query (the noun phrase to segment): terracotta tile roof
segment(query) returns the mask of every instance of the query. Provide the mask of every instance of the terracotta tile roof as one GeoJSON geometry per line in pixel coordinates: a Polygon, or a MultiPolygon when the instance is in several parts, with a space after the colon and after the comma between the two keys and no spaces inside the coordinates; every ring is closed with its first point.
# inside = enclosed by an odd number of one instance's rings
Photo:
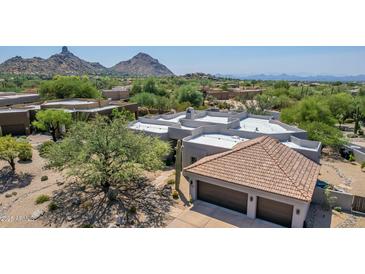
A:
{"type": "Polygon", "coordinates": [[[301,154],[282,144],[277,140],[267,136],[263,136],[258,138],[243,142],[236,145],[232,150],[206,157],[185,168],[184,171],[222,180],[228,182],[245,186],[306,201],[310,201],[312,197],[314,189],[320,169],[319,165],[301,154]]]}

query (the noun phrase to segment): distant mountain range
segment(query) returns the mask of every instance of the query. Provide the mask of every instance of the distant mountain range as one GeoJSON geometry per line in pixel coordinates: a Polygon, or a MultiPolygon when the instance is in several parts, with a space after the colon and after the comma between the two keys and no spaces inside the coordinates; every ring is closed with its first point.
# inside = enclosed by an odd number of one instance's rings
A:
{"type": "Polygon", "coordinates": [[[224,78],[228,78],[244,80],[276,80],[297,81],[320,82],[333,82],[337,81],[346,82],[365,82],[365,75],[353,75],[343,76],[323,75],[303,76],[284,74],[271,75],[265,74],[250,75],[224,74],[215,74],[216,77],[224,78]]]}
{"type": "Polygon", "coordinates": [[[170,76],[174,75],[167,67],[159,63],[159,61],[144,53],[140,53],[133,57],[129,60],[120,62],[111,68],[107,68],[98,63],[90,62],[84,60],[78,57],[69,51],[67,47],[62,47],[62,51],[59,53],[51,56],[47,59],[37,57],[29,58],[23,58],[19,56],[11,58],[0,64],[0,73],[13,74],[40,75],[82,75],[86,74],[91,75],[110,75],[114,74],[118,75],[139,76],[170,76]]]}

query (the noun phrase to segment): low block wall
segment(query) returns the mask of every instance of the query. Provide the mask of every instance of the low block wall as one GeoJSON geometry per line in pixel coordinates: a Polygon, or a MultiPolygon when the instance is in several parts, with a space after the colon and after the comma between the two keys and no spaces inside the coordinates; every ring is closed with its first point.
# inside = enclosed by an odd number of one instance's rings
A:
{"type": "MultiPolygon", "coordinates": [[[[349,193],[345,193],[332,190],[329,190],[331,196],[337,198],[334,203],[334,206],[338,206],[342,208],[342,210],[347,211],[351,211],[352,209],[353,195],[349,193]]],[[[316,204],[323,205],[327,204],[324,189],[319,187],[315,187],[314,194],[313,192],[312,202],[316,204]]]]}

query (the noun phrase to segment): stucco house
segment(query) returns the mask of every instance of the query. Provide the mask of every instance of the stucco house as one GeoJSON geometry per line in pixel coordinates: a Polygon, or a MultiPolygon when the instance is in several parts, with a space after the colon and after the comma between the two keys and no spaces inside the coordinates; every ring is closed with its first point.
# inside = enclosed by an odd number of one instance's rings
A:
{"type": "Polygon", "coordinates": [[[303,227],[315,187],[320,168],[318,164],[275,139],[268,136],[264,136],[239,143],[228,151],[205,157],[183,169],[183,174],[190,183],[190,195],[193,200],[201,200],[221,206],[245,214],[251,218],[257,218],[269,221],[285,227],[303,227]]]}
{"type": "Polygon", "coordinates": [[[59,109],[71,113],[75,118],[82,116],[85,118],[89,118],[93,117],[97,114],[104,115],[111,115],[114,108],[120,110],[125,109],[135,114],[136,118],[138,114],[138,105],[135,103],[131,103],[123,101],[119,101],[113,102],[109,100],[81,99],[65,99],[63,100],[54,100],[46,101],[40,104],[13,105],[9,107],[0,107],[0,135],[5,135],[9,134],[14,135],[27,135],[31,133],[31,124],[35,119],[36,112],[40,110],[49,109],[59,109]]]}

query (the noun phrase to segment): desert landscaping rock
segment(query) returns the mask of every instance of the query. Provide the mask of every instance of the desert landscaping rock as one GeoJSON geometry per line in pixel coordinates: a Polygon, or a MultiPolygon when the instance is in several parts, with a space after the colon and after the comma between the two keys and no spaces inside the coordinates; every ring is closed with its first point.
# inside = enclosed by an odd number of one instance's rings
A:
{"type": "Polygon", "coordinates": [[[38,209],[32,213],[31,218],[32,220],[36,220],[42,216],[44,215],[45,211],[41,209],[38,209]]]}
{"type": "Polygon", "coordinates": [[[55,183],[59,186],[61,186],[65,183],[62,181],[58,181],[55,183]]]}

